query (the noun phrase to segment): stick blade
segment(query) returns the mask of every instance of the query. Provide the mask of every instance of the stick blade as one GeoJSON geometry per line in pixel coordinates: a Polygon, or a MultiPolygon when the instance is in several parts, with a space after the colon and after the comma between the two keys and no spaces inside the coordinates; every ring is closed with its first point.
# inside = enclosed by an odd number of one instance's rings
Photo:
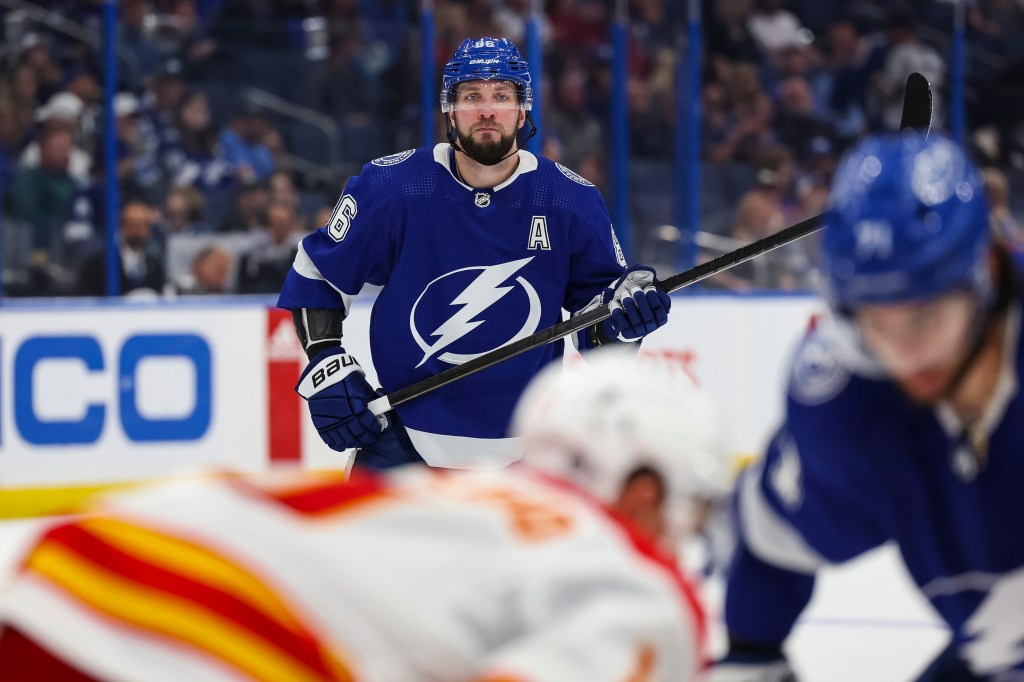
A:
{"type": "Polygon", "coordinates": [[[912,72],[907,78],[904,97],[903,112],[900,128],[902,130],[913,129],[921,131],[927,134],[931,124],[932,112],[932,92],[931,87],[926,78],[920,72],[912,72]]]}

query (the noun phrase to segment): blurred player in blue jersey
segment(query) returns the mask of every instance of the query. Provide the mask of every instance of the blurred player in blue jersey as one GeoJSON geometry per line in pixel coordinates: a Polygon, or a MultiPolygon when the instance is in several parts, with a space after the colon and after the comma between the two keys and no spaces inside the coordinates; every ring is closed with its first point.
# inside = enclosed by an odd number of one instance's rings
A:
{"type": "Polygon", "coordinates": [[[441,103],[449,141],[372,160],[346,185],[328,224],[303,240],[277,304],[290,310],[310,361],[296,390],[308,401],[313,421],[323,440],[336,451],[359,447],[358,464],[379,469],[421,460],[432,466],[497,469],[519,458],[517,441],[505,437],[513,407],[531,377],[563,352],[559,342],[527,353],[405,404],[384,416],[375,417],[366,406],[376,395],[357,363],[342,347],[342,323],[352,299],[366,284],[383,286],[371,314],[370,341],[374,363],[383,391],[392,392],[558,323],[564,308],[574,314],[598,306],[612,306],[611,319],[579,334],[576,341],[581,350],[615,342],[635,342],[667,321],[670,297],[656,290],[654,271],[644,266],[626,267],[603,200],[593,184],[570,169],[517,148],[517,132],[531,120],[532,88],[528,65],[508,39],[484,38],[464,41],[444,69],[441,103]]]}
{"type": "Polygon", "coordinates": [[[889,541],[897,544],[911,576],[953,632],[950,647],[920,676],[920,680],[1024,680],[1024,405],[1018,392],[1023,360],[1020,338],[1021,299],[1017,273],[1003,248],[992,243],[981,176],[961,148],[945,137],[909,134],[865,139],[850,152],[836,174],[822,245],[822,267],[832,318],[803,341],[792,366],[785,421],[760,465],[742,477],[736,499],[741,541],[728,578],[725,612],[731,651],[712,672],[713,681],[794,679],[780,648],[811,595],[816,570],[825,563],[841,563],[889,541]]]}

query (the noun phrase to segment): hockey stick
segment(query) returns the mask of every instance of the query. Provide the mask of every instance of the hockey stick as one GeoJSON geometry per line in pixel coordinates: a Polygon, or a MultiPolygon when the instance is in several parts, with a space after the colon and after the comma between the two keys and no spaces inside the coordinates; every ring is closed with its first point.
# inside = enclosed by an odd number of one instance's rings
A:
{"type": "MultiPolygon", "coordinates": [[[[469,361],[370,402],[369,407],[374,414],[379,415],[397,406],[465,377],[498,364],[506,360],[597,324],[610,317],[610,310],[605,306],[573,317],[511,344],[503,346],[469,361]]],[[[666,293],[678,290],[818,231],[824,227],[824,214],[819,214],[752,243],[658,282],[658,288],[666,293]]],[[[932,108],[932,92],[929,84],[923,75],[914,71],[907,79],[902,112],[901,130],[914,129],[928,133],[931,124],[932,108]]]]}

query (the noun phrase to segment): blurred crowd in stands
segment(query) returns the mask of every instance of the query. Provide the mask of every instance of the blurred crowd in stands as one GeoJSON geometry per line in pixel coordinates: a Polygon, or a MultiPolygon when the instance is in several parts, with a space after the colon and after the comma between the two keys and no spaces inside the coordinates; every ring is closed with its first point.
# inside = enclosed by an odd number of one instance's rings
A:
{"type": "MultiPolygon", "coordinates": [[[[346,179],[371,158],[420,145],[419,0],[120,0],[115,140],[121,291],[164,295],[277,292],[302,236],[325,223],[346,179]]],[[[694,237],[706,259],[823,210],[836,159],[864,131],[898,128],[904,78],[911,71],[922,71],[937,88],[937,127],[945,127],[953,6],[933,0],[706,0],[703,11],[701,232],[694,237]]],[[[0,50],[0,188],[3,200],[3,284],[5,295],[103,295],[106,290],[104,133],[99,45],[102,2],[65,0],[11,10],[0,4],[5,39],[0,50]]],[[[677,62],[684,49],[686,1],[629,0],[630,205],[632,259],[676,271],[680,239],[695,236],[673,225],[677,62]]],[[[546,0],[542,28],[545,76],[541,85],[543,153],[596,182],[610,202],[609,186],[612,0],[546,0]]],[[[1024,192],[1024,0],[977,0],[968,6],[967,95],[968,144],[985,170],[999,233],[1016,244],[1024,192]]],[[[441,66],[465,36],[506,35],[523,46],[529,0],[437,0],[435,56],[441,66]]],[[[709,287],[807,289],[814,277],[813,241],[805,240],[715,278],[709,287]]],[[[436,112],[437,138],[444,140],[440,114],[436,112]]]]}

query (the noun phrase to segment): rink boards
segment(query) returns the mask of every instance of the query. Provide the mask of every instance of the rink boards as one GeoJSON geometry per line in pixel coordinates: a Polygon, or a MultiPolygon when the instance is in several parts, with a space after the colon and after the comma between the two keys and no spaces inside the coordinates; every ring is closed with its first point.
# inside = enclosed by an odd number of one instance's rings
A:
{"type": "MultiPolygon", "coordinates": [[[[344,466],[345,457],[324,447],[310,425],[304,404],[292,390],[305,361],[287,312],[275,309],[264,300],[225,300],[217,302],[38,305],[0,308],[0,488],[76,485],[133,480],[211,465],[258,471],[275,462],[295,462],[312,467],[344,466]]],[[[822,304],[814,297],[701,295],[676,298],[669,325],[645,340],[643,352],[658,354],[684,367],[719,401],[728,428],[732,450],[755,455],[779,421],[789,354],[822,304]]],[[[359,301],[346,322],[346,347],[373,373],[366,332],[371,301],[359,301]]]]}
{"type": "MultiPolygon", "coordinates": [[[[204,465],[260,470],[277,460],[319,467],[342,466],[346,458],[323,447],[309,424],[304,406],[291,389],[304,362],[288,315],[260,301],[197,304],[0,308],[0,585],[13,567],[38,520],[2,521],[3,517],[33,515],[71,503],[93,490],[144,477],[174,473],[204,465]]],[[[646,340],[643,352],[662,354],[690,372],[719,400],[735,451],[755,454],[779,421],[789,353],[821,306],[814,297],[704,296],[676,297],[669,325],[646,340]]],[[[825,568],[810,606],[800,620],[786,649],[803,680],[904,682],[913,679],[949,637],[926,601],[914,590],[894,548],[885,546],[839,568],[825,568]]],[[[357,303],[346,327],[346,345],[369,365],[366,331],[370,303],[357,303]]],[[[722,651],[721,587],[715,579],[705,586],[714,653],[722,651]]]]}

